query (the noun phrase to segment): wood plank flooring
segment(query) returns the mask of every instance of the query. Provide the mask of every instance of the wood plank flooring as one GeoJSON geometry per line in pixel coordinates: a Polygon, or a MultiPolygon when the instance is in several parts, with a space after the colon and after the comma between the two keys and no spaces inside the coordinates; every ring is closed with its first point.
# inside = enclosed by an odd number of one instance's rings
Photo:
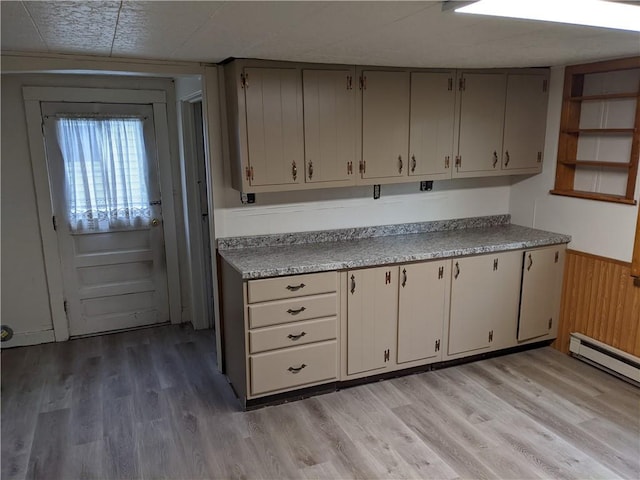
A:
{"type": "Polygon", "coordinates": [[[270,479],[479,478],[640,478],[640,389],[552,349],[545,348],[348,389],[287,404],[242,413],[224,377],[215,371],[215,342],[211,331],[194,331],[188,326],[168,326],[64,342],[2,351],[1,479],[5,480],[26,478],[53,479],[141,479],[260,478],[270,479]]]}

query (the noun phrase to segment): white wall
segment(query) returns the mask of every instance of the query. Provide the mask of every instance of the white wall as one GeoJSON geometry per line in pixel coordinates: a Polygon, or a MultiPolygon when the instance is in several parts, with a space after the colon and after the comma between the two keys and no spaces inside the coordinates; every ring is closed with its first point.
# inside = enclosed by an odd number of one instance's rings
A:
{"type": "MultiPolygon", "coordinates": [[[[142,89],[158,89],[167,91],[167,107],[172,155],[174,162],[174,197],[181,269],[184,265],[185,251],[180,186],[177,156],[175,94],[172,80],[159,78],[104,76],[42,75],[2,75],[1,90],[1,144],[2,163],[1,168],[1,220],[2,280],[1,305],[2,323],[12,327],[17,337],[28,332],[39,332],[51,330],[52,326],[40,233],[26,127],[26,121],[22,96],[22,86],[64,86],[142,89]]],[[[183,305],[188,304],[188,288],[183,285],[182,299],[183,305]]]]}
{"type": "MultiPolygon", "coordinates": [[[[555,67],[551,72],[548,116],[543,169],[543,174],[520,180],[516,178],[511,190],[509,211],[512,216],[512,223],[571,235],[573,239],[568,248],[627,262],[631,262],[638,207],[620,204],[552,195],[548,193],[554,185],[559,133],[564,71],[564,67],[555,67]]],[[[640,189],[640,181],[636,189],[636,200],[640,189]]]]}

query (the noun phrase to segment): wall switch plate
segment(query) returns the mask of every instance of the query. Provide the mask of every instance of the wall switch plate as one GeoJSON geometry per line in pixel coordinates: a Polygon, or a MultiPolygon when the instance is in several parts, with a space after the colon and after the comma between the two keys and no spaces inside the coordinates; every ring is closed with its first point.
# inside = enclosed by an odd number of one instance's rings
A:
{"type": "Polygon", "coordinates": [[[254,204],[255,202],[255,194],[253,193],[241,193],[241,200],[242,204],[254,204]]]}
{"type": "Polygon", "coordinates": [[[380,184],[376,184],[374,185],[373,194],[373,199],[379,199],[380,197],[381,188],[380,184]]]}
{"type": "Polygon", "coordinates": [[[433,187],[433,181],[421,181],[420,184],[420,191],[431,191],[433,187]]]}

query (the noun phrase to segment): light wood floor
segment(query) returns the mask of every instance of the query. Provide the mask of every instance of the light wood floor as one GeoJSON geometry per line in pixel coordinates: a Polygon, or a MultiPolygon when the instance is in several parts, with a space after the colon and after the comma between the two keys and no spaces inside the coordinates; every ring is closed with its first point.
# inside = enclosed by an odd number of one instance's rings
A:
{"type": "Polygon", "coordinates": [[[359,478],[363,479],[384,478],[623,478],[640,478],[640,390],[550,348],[546,348],[357,387],[296,402],[242,413],[228,385],[216,369],[212,331],[196,332],[187,327],[172,326],[2,351],[2,441],[1,478],[73,479],[78,478],[359,478]]]}

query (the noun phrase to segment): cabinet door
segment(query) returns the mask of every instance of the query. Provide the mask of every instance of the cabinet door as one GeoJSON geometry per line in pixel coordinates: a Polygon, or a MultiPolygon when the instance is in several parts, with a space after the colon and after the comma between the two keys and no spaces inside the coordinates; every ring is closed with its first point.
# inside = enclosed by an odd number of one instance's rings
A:
{"type": "Polygon", "coordinates": [[[562,284],[564,260],[564,246],[554,246],[554,247],[537,250],[524,251],[524,266],[522,281],[522,288],[518,329],[518,342],[549,334],[555,326],[557,329],[562,284]]]}
{"type": "Polygon", "coordinates": [[[547,76],[538,74],[509,74],[507,78],[507,86],[502,169],[511,171],[526,170],[536,172],[540,170],[542,165],[542,153],[544,149],[548,93],[546,85],[547,76]]]}
{"type": "Polygon", "coordinates": [[[409,72],[362,71],[362,78],[363,85],[362,104],[362,178],[402,177],[407,175],[409,131],[409,72]]]}
{"type": "Polygon", "coordinates": [[[300,183],[303,176],[303,162],[304,156],[302,119],[303,109],[299,70],[291,68],[244,68],[246,81],[245,92],[248,154],[251,186],[290,184],[300,183]]]}
{"type": "Polygon", "coordinates": [[[464,73],[461,78],[461,85],[458,156],[456,168],[453,176],[462,176],[466,173],[489,172],[499,172],[502,152],[506,80],[506,74],[484,73],[464,73]]]}
{"type": "Polygon", "coordinates": [[[451,355],[496,347],[502,348],[510,343],[515,343],[515,336],[520,288],[520,276],[521,252],[507,252],[498,254],[471,257],[453,260],[448,352],[451,355]]]}
{"type": "Polygon", "coordinates": [[[440,349],[446,305],[448,299],[446,287],[450,277],[450,260],[400,266],[400,275],[397,356],[397,362],[401,363],[425,359],[438,360],[441,356],[440,349]]]}
{"type": "Polygon", "coordinates": [[[433,73],[415,72],[411,73],[411,91],[409,161],[408,170],[409,176],[428,175],[434,175],[438,178],[446,178],[450,176],[453,154],[455,106],[455,92],[452,87],[456,72],[433,73]]]}
{"type": "Polygon", "coordinates": [[[398,267],[381,267],[368,269],[354,270],[348,272],[347,312],[347,373],[352,374],[386,367],[395,355],[394,347],[395,343],[395,327],[397,323],[398,309],[398,267]]]}
{"type": "Polygon", "coordinates": [[[355,130],[355,90],[353,86],[354,71],[346,69],[344,70],[303,70],[305,168],[305,182],[320,182],[347,181],[352,178],[353,164],[357,169],[355,130]]]}

